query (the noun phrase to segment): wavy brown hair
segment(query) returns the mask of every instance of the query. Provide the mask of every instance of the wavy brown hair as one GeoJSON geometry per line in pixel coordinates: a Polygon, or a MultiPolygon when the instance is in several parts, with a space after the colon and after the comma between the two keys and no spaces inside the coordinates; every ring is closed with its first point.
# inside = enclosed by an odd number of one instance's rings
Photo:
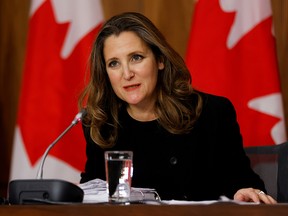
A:
{"type": "Polygon", "coordinates": [[[118,135],[118,129],[120,126],[118,119],[118,113],[120,108],[127,105],[125,101],[120,100],[113,91],[107,74],[103,52],[104,43],[107,38],[112,35],[118,36],[121,32],[128,31],[136,33],[146,44],[152,51],[156,59],[164,63],[164,68],[158,75],[157,88],[156,86],[157,96],[155,107],[155,111],[158,123],[171,133],[176,134],[184,134],[191,131],[201,112],[202,106],[202,100],[199,94],[193,90],[191,83],[191,76],[182,58],[166,41],[164,37],[151,21],[142,14],[133,12],[126,12],[111,18],[103,25],[98,34],[94,43],[90,57],[90,79],[88,84],[82,93],[79,99],[79,108],[86,106],[87,111],[87,115],[83,122],[90,127],[90,135],[93,141],[103,148],[107,148],[111,147],[116,143],[118,135]]]}

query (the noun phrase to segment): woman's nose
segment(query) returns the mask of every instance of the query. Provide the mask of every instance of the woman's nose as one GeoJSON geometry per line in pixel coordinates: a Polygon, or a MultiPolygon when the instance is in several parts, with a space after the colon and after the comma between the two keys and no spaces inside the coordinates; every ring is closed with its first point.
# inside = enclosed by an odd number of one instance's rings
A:
{"type": "Polygon", "coordinates": [[[124,79],[129,80],[133,78],[135,74],[134,73],[129,67],[128,64],[127,66],[123,66],[123,75],[124,79]]]}

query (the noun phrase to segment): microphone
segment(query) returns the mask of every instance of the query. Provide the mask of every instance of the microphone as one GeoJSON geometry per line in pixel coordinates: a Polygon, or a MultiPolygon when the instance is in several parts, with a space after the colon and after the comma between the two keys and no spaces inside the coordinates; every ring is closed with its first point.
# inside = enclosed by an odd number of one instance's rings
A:
{"type": "Polygon", "coordinates": [[[85,109],[83,109],[78,113],[77,114],[74,119],[68,127],[55,139],[55,141],[50,144],[44,153],[42,157],[41,163],[40,164],[39,169],[37,173],[37,179],[42,179],[43,177],[43,168],[45,161],[45,160],[48,155],[48,154],[50,151],[59,140],[74,126],[83,119],[83,118],[87,113],[85,109]]]}
{"type": "Polygon", "coordinates": [[[76,185],[66,181],[58,179],[43,179],[43,169],[46,157],[47,157],[50,151],[61,138],[74,126],[84,118],[87,113],[86,109],[82,109],[75,117],[69,126],[50,144],[44,153],[41,159],[40,165],[37,174],[36,179],[23,179],[13,180],[9,182],[8,189],[9,193],[8,200],[10,204],[29,204],[42,203],[75,202],[82,202],[83,200],[84,193],[82,189],[76,185]]]}

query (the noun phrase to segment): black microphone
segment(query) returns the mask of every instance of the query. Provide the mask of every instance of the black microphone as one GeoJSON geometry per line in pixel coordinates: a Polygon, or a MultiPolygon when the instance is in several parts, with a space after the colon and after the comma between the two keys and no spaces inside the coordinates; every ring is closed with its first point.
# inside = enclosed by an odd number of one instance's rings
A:
{"type": "Polygon", "coordinates": [[[61,138],[74,126],[83,119],[86,114],[87,114],[86,109],[82,109],[75,117],[71,123],[47,148],[42,157],[40,165],[38,170],[36,179],[23,179],[13,180],[9,182],[8,189],[8,200],[10,204],[24,204],[47,203],[60,203],[83,202],[84,193],[82,189],[76,185],[72,183],[63,180],[57,179],[43,179],[43,169],[46,157],[47,157],[50,151],[61,138]]]}

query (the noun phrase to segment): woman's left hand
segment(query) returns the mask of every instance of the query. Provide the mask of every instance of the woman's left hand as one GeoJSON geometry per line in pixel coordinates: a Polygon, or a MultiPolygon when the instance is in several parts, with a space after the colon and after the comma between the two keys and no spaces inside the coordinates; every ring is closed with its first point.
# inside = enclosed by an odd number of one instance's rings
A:
{"type": "Polygon", "coordinates": [[[258,189],[250,188],[244,188],[237,191],[234,196],[234,200],[238,201],[251,202],[259,203],[272,204],[276,204],[277,202],[271,196],[266,194],[262,191],[258,189]]]}

